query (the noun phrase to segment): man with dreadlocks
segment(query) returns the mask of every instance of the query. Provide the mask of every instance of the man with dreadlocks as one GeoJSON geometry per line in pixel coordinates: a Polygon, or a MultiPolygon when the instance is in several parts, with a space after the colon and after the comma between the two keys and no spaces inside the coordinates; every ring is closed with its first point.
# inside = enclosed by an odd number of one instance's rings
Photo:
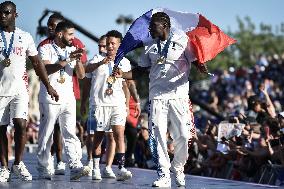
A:
{"type": "Polygon", "coordinates": [[[147,44],[138,67],[128,72],[122,72],[119,68],[114,71],[115,76],[127,79],[135,79],[139,78],[139,72],[143,71],[150,70],[149,77],[150,77],[149,90],[149,111],[150,115],[149,119],[150,145],[154,161],[157,165],[158,179],[153,182],[153,187],[171,187],[170,169],[175,175],[175,179],[177,186],[185,186],[184,166],[188,156],[188,142],[191,137],[190,130],[193,126],[193,118],[190,106],[188,105],[189,99],[189,83],[188,78],[191,65],[196,59],[190,46],[187,46],[188,40],[188,36],[182,31],[171,28],[170,18],[166,13],[162,12],[153,13],[150,23],[149,30],[153,40],[147,44]],[[168,130],[174,142],[174,158],[171,164],[167,151],[166,134],[168,130]],[[172,123],[167,127],[167,119],[172,123]]]}

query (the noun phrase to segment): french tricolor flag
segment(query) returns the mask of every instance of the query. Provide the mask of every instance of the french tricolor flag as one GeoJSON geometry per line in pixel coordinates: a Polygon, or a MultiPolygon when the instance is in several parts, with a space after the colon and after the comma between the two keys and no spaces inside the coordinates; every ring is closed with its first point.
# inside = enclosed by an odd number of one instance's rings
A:
{"type": "Polygon", "coordinates": [[[203,16],[200,14],[196,14],[184,12],[178,12],[163,8],[158,8],[156,9],[152,9],[141,16],[133,22],[126,34],[118,50],[115,60],[115,65],[117,65],[124,56],[129,52],[137,48],[142,47],[147,43],[147,41],[152,39],[148,30],[150,22],[151,17],[154,13],[159,12],[164,12],[170,16],[171,22],[171,27],[182,30],[187,34],[189,38],[188,45],[192,46],[197,59],[199,63],[204,63],[212,59],[219,53],[227,47],[232,44],[236,42],[236,40],[230,37],[220,30],[217,26],[213,24],[203,16]]]}

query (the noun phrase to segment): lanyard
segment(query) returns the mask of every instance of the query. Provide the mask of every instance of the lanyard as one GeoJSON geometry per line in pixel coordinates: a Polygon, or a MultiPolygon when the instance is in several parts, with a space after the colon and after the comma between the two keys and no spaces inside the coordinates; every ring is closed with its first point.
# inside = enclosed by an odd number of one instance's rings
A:
{"type": "MultiPolygon", "coordinates": [[[[59,61],[62,61],[62,58],[57,46],[53,43],[52,45],[55,50],[58,57],[59,61]]],[[[67,51],[65,51],[65,57],[67,57],[67,51]]]]}
{"type": "Polygon", "coordinates": [[[161,44],[159,39],[157,43],[158,52],[161,58],[162,57],[167,58],[168,51],[172,36],[172,34],[170,34],[166,42],[166,44],[165,44],[163,49],[161,49],[161,44]]]}
{"type": "Polygon", "coordinates": [[[109,75],[110,77],[112,74],[112,68],[111,63],[112,62],[108,63],[109,75]]]}
{"type": "Polygon", "coordinates": [[[15,31],[13,31],[10,41],[9,46],[7,49],[8,44],[7,46],[7,41],[3,30],[2,29],[1,34],[2,38],[4,42],[4,48],[5,48],[4,50],[4,54],[5,58],[9,58],[10,55],[12,50],[12,46],[14,41],[14,35],[15,31]]]}
{"type": "MultiPolygon", "coordinates": [[[[54,49],[55,50],[58,57],[59,61],[62,61],[62,58],[59,52],[58,47],[54,44],[56,43],[52,43],[52,45],[54,49]]],[[[61,70],[60,68],[60,76],[63,76],[64,74],[65,68],[64,66],[61,70]]],[[[65,57],[67,57],[67,51],[65,51],[65,57]]]]}

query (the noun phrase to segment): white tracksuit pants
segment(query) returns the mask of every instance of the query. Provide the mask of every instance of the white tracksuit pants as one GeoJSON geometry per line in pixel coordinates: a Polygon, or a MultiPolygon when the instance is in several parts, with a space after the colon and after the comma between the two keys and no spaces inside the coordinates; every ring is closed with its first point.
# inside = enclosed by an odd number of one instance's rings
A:
{"type": "Polygon", "coordinates": [[[171,165],[167,150],[167,139],[166,134],[168,130],[173,140],[174,148],[174,158],[172,162],[173,168],[177,171],[183,171],[186,162],[188,157],[188,140],[192,138],[190,130],[194,126],[193,115],[190,108],[189,103],[189,98],[186,99],[171,99],[167,100],[161,99],[155,99],[150,101],[149,108],[150,115],[149,120],[150,142],[150,146],[152,153],[153,159],[157,166],[157,171],[159,176],[169,176],[169,169],[171,165]],[[168,121],[172,124],[168,127],[168,121]]]}
{"type": "Polygon", "coordinates": [[[53,140],[54,125],[55,125],[57,119],[58,119],[63,140],[64,149],[66,154],[67,160],[70,167],[82,167],[81,159],[82,155],[81,143],[76,134],[76,101],[65,104],[54,104],[40,103],[40,114],[41,116],[39,128],[39,140],[37,156],[38,156],[38,161],[41,165],[46,167],[50,165],[51,154],[50,151],[53,140]]]}

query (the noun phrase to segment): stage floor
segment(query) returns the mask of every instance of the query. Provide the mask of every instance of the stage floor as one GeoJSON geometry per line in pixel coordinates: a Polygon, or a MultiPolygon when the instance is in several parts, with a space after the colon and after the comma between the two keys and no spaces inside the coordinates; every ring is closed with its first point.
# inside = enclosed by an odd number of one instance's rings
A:
{"type": "MultiPolygon", "coordinates": [[[[84,177],[79,180],[81,181],[69,181],[69,175],[61,176],[55,176],[50,180],[38,180],[37,177],[36,164],[37,166],[36,156],[33,152],[33,154],[26,153],[24,157],[24,161],[27,167],[33,176],[33,181],[29,182],[18,182],[0,183],[0,188],[3,189],[9,188],[18,189],[70,189],[122,189],[143,189],[152,188],[151,184],[156,177],[156,172],[152,170],[148,170],[135,168],[128,168],[132,171],[133,177],[132,179],[124,182],[119,181],[119,182],[113,179],[104,179],[100,182],[93,181],[90,177],[84,177]]],[[[262,185],[251,183],[242,182],[220,179],[205,177],[186,175],[186,188],[189,189],[254,189],[275,188],[279,188],[275,186],[262,185]]],[[[172,188],[177,188],[174,181],[173,176],[172,177],[172,188]]],[[[117,169],[114,165],[114,173],[117,169]]]]}

